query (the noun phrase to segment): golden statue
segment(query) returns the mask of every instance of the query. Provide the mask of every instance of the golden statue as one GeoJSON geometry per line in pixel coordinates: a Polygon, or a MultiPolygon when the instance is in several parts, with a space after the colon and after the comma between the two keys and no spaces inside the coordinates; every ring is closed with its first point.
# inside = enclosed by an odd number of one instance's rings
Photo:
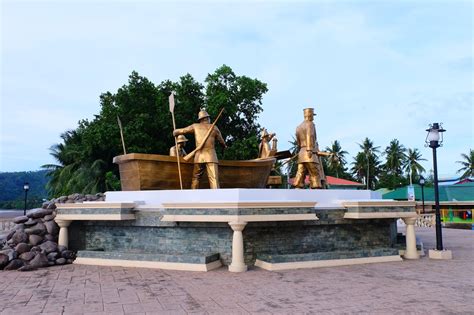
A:
{"type": "Polygon", "coordinates": [[[179,135],[177,139],[177,144],[178,150],[176,150],[176,146],[171,147],[169,153],[170,156],[177,156],[176,152],[178,151],[180,157],[184,157],[187,154],[184,148],[185,145],[188,140],[187,139],[184,135],[179,135]]]}
{"type": "Polygon", "coordinates": [[[304,111],[304,120],[296,129],[296,139],[299,150],[298,157],[298,167],[296,176],[293,185],[296,188],[303,188],[306,173],[309,173],[310,183],[311,189],[319,189],[326,188],[326,180],[321,161],[318,155],[319,151],[319,147],[318,145],[315,126],[313,122],[314,118],[314,108],[306,108],[304,111]]]}
{"type": "Polygon", "coordinates": [[[269,134],[265,128],[262,130],[261,141],[261,142],[259,146],[259,153],[258,158],[267,158],[274,155],[275,151],[276,153],[276,141],[273,141],[273,145],[275,148],[271,148],[270,143],[270,141],[274,138],[275,134],[276,133],[273,133],[269,134]]]}
{"type": "Polygon", "coordinates": [[[173,136],[188,134],[194,134],[195,137],[196,147],[201,148],[194,153],[194,165],[192,179],[191,189],[199,189],[199,182],[205,170],[207,171],[208,178],[211,190],[219,188],[218,161],[215,149],[215,142],[216,140],[221,143],[224,148],[227,147],[223,138],[217,126],[210,125],[210,118],[208,113],[202,109],[198,115],[198,119],[199,123],[195,123],[187,127],[180,129],[173,130],[173,136]],[[209,133],[211,126],[214,129],[209,133]]]}

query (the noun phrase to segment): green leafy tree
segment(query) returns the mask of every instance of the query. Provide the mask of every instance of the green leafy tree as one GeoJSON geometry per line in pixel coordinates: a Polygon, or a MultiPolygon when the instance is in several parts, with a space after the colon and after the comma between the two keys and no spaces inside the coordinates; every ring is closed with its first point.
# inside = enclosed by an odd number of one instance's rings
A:
{"type": "Polygon", "coordinates": [[[366,137],[363,141],[362,144],[358,144],[362,152],[359,152],[354,159],[352,171],[356,178],[359,182],[363,178],[366,185],[367,185],[367,189],[374,189],[376,184],[378,180],[378,176],[380,171],[380,162],[377,153],[379,153],[379,146],[375,146],[372,140],[366,137]],[[361,170],[361,166],[365,166],[365,170],[361,170]]]}
{"type": "Polygon", "coordinates": [[[326,175],[330,175],[334,176],[334,174],[337,178],[341,177],[345,177],[346,170],[345,166],[347,162],[346,161],[345,157],[348,153],[347,151],[343,150],[338,140],[335,140],[331,145],[331,147],[325,147],[327,152],[332,154],[324,159],[326,163],[327,171],[326,175]]]}
{"type": "MultiPolygon", "coordinates": [[[[206,78],[206,87],[197,81],[189,74],[183,75],[177,83],[167,80],[157,85],[133,71],[127,84],[118,89],[116,93],[107,92],[100,95],[100,113],[91,120],[81,120],[75,130],[61,134],[62,142],[51,147],[51,154],[57,163],[42,166],[49,171],[50,180],[48,190],[51,196],[66,195],[74,192],[93,193],[120,189],[118,169],[113,163],[113,157],[123,154],[123,150],[117,121],[117,117],[121,119],[127,153],[169,154],[169,147],[174,145],[172,120],[168,100],[170,93],[174,91],[176,95],[175,117],[177,129],[196,122],[198,111],[205,106],[214,119],[222,106],[226,110],[218,124],[227,141],[229,148],[224,154],[225,159],[239,159],[256,158],[258,151],[257,133],[260,127],[256,121],[258,114],[262,111],[261,104],[262,95],[267,91],[266,85],[258,80],[236,75],[228,66],[222,66],[206,78]]],[[[194,140],[191,135],[187,148],[194,147],[194,140]]],[[[223,152],[217,152],[221,157],[223,152]]]]}
{"type": "Polygon", "coordinates": [[[404,164],[404,169],[407,173],[410,179],[410,183],[414,182],[413,181],[413,178],[418,179],[421,174],[425,172],[425,170],[423,166],[418,162],[422,161],[426,161],[426,159],[422,158],[421,152],[419,152],[419,150],[415,148],[416,149],[408,149],[406,154],[406,158],[404,164]]]}
{"type": "Polygon", "coordinates": [[[223,154],[224,159],[248,159],[255,158],[258,154],[258,142],[257,135],[261,127],[257,122],[258,115],[263,111],[262,104],[262,95],[268,91],[266,84],[256,79],[252,79],[245,76],[237,76],[230,67],[223,65],[212,74],[208,75],[205,81],[206,85],[206,102],[208,113],[215,118],[222,107],[226,112],[220,119],[217,125],[221,131],[229,148],[223,154]]]}
{"type": "Polygon", "coordinates": [[[386,161],[383,167],[387,173],[392,174],[401,175],[403,172],[403,167],[406,162],[406,156],[405,154],[406,150],[404,146],[400,144],[397,139],[393,139],[390,143],[385,149],[384,154],[386,157],[386,161]]]}
{"type": "Polygon", "coordinates": [[[406,150],[404,146],[400,144],[397,139],[393,139],[390,143],[385,149],[384,153],[386,160],[382,167],[382,170],[379,184],[386,188],[393,189],[407,184],[407,180],[403,175],[403,168],[406,163],[407,158],[405,154],[406,150]]]}
{"type": "Polygon", "coordinates": [[[463,166],[456,172],[458,173],[462,173],[461,177],[462,179],[472,177],[474,177],[474,150],[470,149],[469,154],[461,154],[461,156],[463,160],[457,161],[455,162],[460,164],[463,166]]]}

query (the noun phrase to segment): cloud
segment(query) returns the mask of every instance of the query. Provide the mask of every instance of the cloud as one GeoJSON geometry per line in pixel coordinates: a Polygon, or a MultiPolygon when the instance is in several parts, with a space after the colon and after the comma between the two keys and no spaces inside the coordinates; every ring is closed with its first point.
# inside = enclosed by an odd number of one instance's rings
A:
{"type": "MultiPolygon", "coordinates": [[[[463,3],[433,5],[400,3],[365,4],[313,2],[233,2],[224,4],[215,2],[141,3],[88,1],[74,4],[42,2],[38,4],[6,2],[2,16],[2,135],[1,146],[3,151],[16,158],[1,163],[0,170],[30,168],[31,164],[21,162],[21,156],[36,156],[38,166],[49,161],[47,148],[59,139],[59,133],[74,127],[79,119],[90,117],[99,110],[98,95],[109,90],[113,92],[123,84],[133,69],[157,83],[189,73],[202,82],[207,74],[223,64],[230,65],[237,73],[257,78],[268,83],[269,91],[264,97],[264,112],[259,119],[262,125],[277,133],[280,148],[285,149],[302,117],[302,108],[315,107],[318,114],[316,120],[320,142],[324,148],[337,138],[352,156],[358,151],[357,143],[367,136],[384,148],[392,138],[397,138],[408,147],[422,148],[427,124],[436,121],[445,121],[447,141],[444,150],[449,150],[451,159],[472,145],[472,37],[469,31],[471,16],[463,3]],[[460,17],[453,23],[440,25],[438,17],[445,14],[460,17]]],[[[443,170],[453,172],[458,168],[453,161],[440,158],[443,170]]]]}

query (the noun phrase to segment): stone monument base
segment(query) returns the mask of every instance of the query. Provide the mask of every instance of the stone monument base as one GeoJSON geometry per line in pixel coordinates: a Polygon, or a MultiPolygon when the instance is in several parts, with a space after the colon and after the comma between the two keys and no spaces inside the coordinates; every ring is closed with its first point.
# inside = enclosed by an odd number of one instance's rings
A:
{"type": "Polygon", "coordinates": [[[396,219],[401,218],[407,223],[407,232],[405,258],[418,259],[413,225],[416,217],[415,203],[380,200],[371,191],[323,190],[235,189],[210,190],[107,192],[105,202],[59,205],[56,220],[61,228],[59,240],[78,252],[77,264],[145,267],[180,270],[207,271],[226,264],[231,272],[245,272],[248,266],[255,266],[270,270],[322,267],[401,260],[397,243],[397,232],[396,219]]]}

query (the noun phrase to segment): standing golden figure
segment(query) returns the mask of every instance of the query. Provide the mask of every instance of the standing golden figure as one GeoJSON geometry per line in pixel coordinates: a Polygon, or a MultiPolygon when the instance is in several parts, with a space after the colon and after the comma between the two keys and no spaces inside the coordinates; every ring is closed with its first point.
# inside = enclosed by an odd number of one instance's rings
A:
{"type": "Polygon", "coordinates": [[[194,134],[197,149],[199,147],[201,148],[195,152],[194,159],[194,165],[192,178],[191,189],[198,189],[200,180],[205,170],[206,170],[211,190],[219,188],[218,161],[215,149],[215,143],[216,139],[225,149],[227,147],[223,138],[217,126],[210,125],[210,116],[203,108],[198,115],[198,121],[200,122],[181,129],[177,129],[173,131],[173,136],[188,134],[194,134]],[[211,126],[214,129],[209,133],[211,126]]]}
{"type": "MultiPolygon", "coordinates": [[[[258,158],[267,158],[273,155],[274,155],[276,148],[272,149],[270,145],[270,141],[274,138],[275,134],[276,133],[271,133],[270,135],[265,127],[262,131],[261,138],[261,142],[259,146],[259,153],[258,158]]],[[[273,145],[276,147],[276,142],[273,142],[273,145]]]]}
{"type": "Polygon", "coordinates": [[[177,145],[170,148],[169,155],[172,156],[177,156],[183,157],[187,154],[184,148],[185,145],[188,140],[187,139],[184,135],[179,135],[177,139],[177,145]],[[178,149],[175,148],[178,147],[178,149]],[[179,152],[179,154],[176,153],[179,152]]]}
{"type": "Polygon", "coordinates": [[[306,173],[309,173],[310,185],[311,189],[321,189],[326,188],[326,180],[321,161],[318,155],[319,150],[319,146],[317,141],[316,130],[315,126],[313,122],[314,118],[314,108],[306,108],[304,111],[304,121],[296,128],[296,139],[299,150],[298,157],[298,167],[296,176],[293,185],[296,188],[303,188],[306,173]]]}

